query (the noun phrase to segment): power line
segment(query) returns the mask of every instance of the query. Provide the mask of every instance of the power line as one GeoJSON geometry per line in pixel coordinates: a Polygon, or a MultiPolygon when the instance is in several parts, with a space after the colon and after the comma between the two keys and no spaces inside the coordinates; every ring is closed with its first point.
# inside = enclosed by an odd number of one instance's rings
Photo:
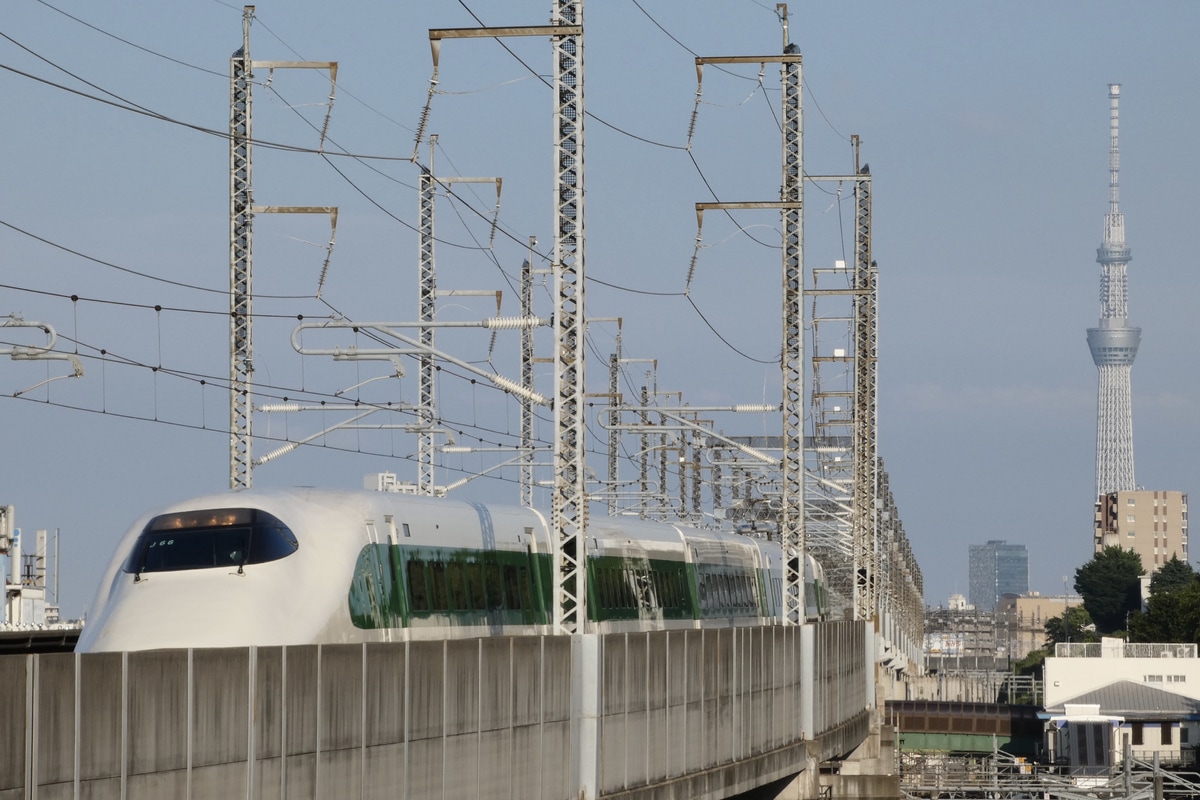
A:
{"type": "MultiPolygon", "coordinates": [[[[330,153],[319,150],[264,141],[259,141],[255,143],[264,147],[302,153],[318,154],[338,173],[340,177],[357,191],[366,199],[382,211],[390,218],[410,229],[415,230],[414,226],[389,211],[354,182],[341,170],[336,167],[330,159],[331,156],[341,156],[353,158],[364,164],[366,159],[379,160],[412,161],[408,158],[400,157],[368,156],[349,153],[339,145],[334,144],[343,151],[339,153],[330,153]]],[[[157,119],[182,125],[189,128],[224,138],[229,135],[224,132],[188,124],[133,103],[92,83],[84,81],[87,85],[120,101],[120,103],[116,103],[48,81],[8,67],[3,67],[24,76],[84,97],[157,119]]],[[[0,223],[53,246],[59,247],[80,257],[88,258],[101,264],[147,278],[202,291],[224,294],[224,290],[214,290],[159,278],[97,259],[91,259],[78,252],[33,235],[7,223],[0,223]]],[[[732,345],[705,316],[694,302],[689,297],[689,303],[695,312],[710,330],[728,347],[735,353],[755,363],[773,363],[747,355],[732,345]]],[[[630,287],[589,277],[589,280],[615,290],[645,295],[668,296],[673,296],[682,294],[686,296],[685,292],[651,292],[630,287]]],[[[687,149],[683,147],[652,142],[628,132],[603,120],[596,118],[600,122],[613,129],[636,140],[667,147],[671,149],[687,149]]],[[[719,196],[705,175],[694,155],[688,150],[693,167],[699,175],[713,197],[719,200],[719,196]]],[[[692,50],[684,45],[651,16],[635,1],[635,4],[644,15],[661,30],[687,51],[694,54],[692,50]]],[[[528,71],[549,87],[549,83],[543,77],[539,75],[514,53],[510,49],[505,47],[512,57],[528,71]]],[[[511,287],[511,279],[499,264],[490,248],[477,247],[476,249],[484,250],[490,254],[493,261],[511,287]]],[[[140,47],[119,37],[113,36],[117,40],[156,56],[165,57],[163,54],[140,47]]],[[[500,230],[509,238],[516,243],[524,244],[521,239],[501,226],[500,230]]],[[[474,213],[482,218],[485,214],[469,202],[463,203],[474,213]]],[[[761,245],[777,249],[777,247],[761,241],[751,234],[747,233],[749,239],[761,245]]],[[[268,27],[263,23],[264,28],[283,43],[290,50],[294,53],[297,52],[289,46],[268,27]]],[[[460,3],[478,23],[479,17],[461,0],[460,3]]],[[[293,296],[279,296],[280,299],[307,299],[309,295],[295,295],[293,296]]],[[[473,249],[466,246],[451,242],[446,242],[449,246],[461,247],[465,249],[473,249]]],[[[63,69],[47,59],[42,58],[42,60],[58,69],[63,69]]],[[[66,73],[79,80],[83,79],[64,69],[66,73]]],[[[169,60],[178,62],[186,66],[192,66],[180,61],[166,57],[169,60]]],[[[451,199],[455,197],[454,193],[448,190],[447,194],[451,199]]],[[[38,0],[54,10],[58,11],[43,0],[38,0]]],[[[408,184],[398,181],[402,185],[411,188],[408,184]]],[[[82,24],[87,24],[76,18],[71,17],[82,24]]],[[[112,35],[102,31],[98,31],[107,35],[112,35]]],[[[761,87],[761,78],[758,83],[761,87]]],[[[594,113],[589,115],[595,118],[594,113]]],[[[374,167],[369,167],[378,172],[374,167]]],[[[32,52],[28,48],[22,48],[32,52]]],[[[768,98],[768,106],[770,102],[768,98]]],[[[303,115],[299,115],[303,119],[303,115]]],[[[307,123],[311,126],[311,122],[307,123]]]]}
{"type": "MultiPolygon", "coordinates": [[[[89,255],[34,233],[9,222],[0,219],[0,225],[35,240],[85,260],[138,277],[157,282],[201,292],[228,295],[228,289],[215,289],[164,278],[130,268],[89,255]]],[[[293,300],[310,298],[312,295],[255,295],[267,299],[280,299],[293,300]]]]}
{"type": "Polygon", "coordinates": [[[90,29],[140,51],[188,68],[227,79],[227,74],[198,66],[150,49],[137,44],[87,22],[80,18],[58,8],[44,0],[36,0],[42,5],[90,29]]]}

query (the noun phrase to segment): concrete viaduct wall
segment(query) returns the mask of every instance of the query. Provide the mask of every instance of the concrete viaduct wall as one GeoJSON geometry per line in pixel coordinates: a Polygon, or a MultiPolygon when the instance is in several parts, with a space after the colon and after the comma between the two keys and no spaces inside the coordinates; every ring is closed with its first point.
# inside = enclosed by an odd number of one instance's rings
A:
{"type": "Polygon", "coordinates": [[[721,797],[799,772],[818,758],[850,751],[864,736],[870,699],[868,637],[862,623],[837,622],[799,628],[772,627],[559,637],[502,637],[454,641],[0,657],[0,800],[23,798],[477,798],[481,800],[532,800],[586,797],[721,797]]]}

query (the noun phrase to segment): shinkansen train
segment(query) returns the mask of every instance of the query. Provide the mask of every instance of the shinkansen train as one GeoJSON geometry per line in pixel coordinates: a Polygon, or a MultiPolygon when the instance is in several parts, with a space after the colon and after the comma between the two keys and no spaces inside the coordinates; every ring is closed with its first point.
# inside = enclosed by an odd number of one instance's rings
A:
{"type": "MultiPolygon", "coordinates": [[[[529,508],[497,506],[388,492],[304,489],[257,489],[199,497],[145,515],[125,536],[104,575],[77,648],[79,652],[460,638],[549,632],[553,613],[553,559],[549,515],[529,508]]],[[[609,632],[763,624],[779,616],[783,600],[782,553],[777,543],[741,535],[619,517],[590,519],[587,529],[587,612],[594,631],[609,632]]],[[[811,620],[824,615],[825,593],[820,565],[809,557],[805,565],[805,616],[811,620]]]]}

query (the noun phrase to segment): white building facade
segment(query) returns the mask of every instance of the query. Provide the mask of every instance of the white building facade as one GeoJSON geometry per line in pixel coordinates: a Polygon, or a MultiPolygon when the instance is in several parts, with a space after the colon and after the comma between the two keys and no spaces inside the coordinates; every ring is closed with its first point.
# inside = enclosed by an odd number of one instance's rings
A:
{"type": "Polygon", "coordinates": [[[1185,752],[1200,744],[1200,662],[1195,644],[1131,644],[1115,638],[1106,638],[1100,643],[1057,644],[1056,655],[1045,660],[1045,709],[1049,714],[1063,713],[1068,705],[1095,704],[1101,714],[1122,717],[1119,733],[1121,749],[1126,738],[1135,758],[1150,760],[1156,756],[1164,763],[1179,763],[1185,752]]]}

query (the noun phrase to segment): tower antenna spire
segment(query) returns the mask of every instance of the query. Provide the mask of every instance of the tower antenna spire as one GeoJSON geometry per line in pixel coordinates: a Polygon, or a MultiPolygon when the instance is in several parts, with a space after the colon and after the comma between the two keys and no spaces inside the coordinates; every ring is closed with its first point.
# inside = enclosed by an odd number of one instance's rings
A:
{"type": "Polygon", "coordinates": [[[1089,348],[1099,372],[1097,414],[1096,486],[1098,498],[1111,492],[1135,489],[1131,393],[1131,370],[1140,342],[1140,329],[1128,325],[1127,269],[1132,253],[1125,240],[1124,218],[1119,208],[1119,108],[1120,84],[1110,84],[1108,93],[1110,105],[1109,208],[1105,218],[1103,243],[1097,251],[1097,261],[1101,265],[1100,316],[1098,326],[1087,330],[1089,348]]]}

